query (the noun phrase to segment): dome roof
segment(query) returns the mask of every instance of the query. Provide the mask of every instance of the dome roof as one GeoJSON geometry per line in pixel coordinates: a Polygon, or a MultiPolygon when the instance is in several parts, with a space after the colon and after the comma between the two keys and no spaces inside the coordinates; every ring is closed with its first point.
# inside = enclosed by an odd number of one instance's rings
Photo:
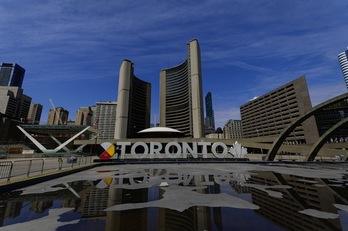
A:
{"type": "Polygon", "coordinates": [[[137,133],[154,133],[158,132],[163,133],[182,133],[182,132],[176,129],[174,129],[166,127],[150,127],[152,128],[148,128],[140,131],[137,133]]]}

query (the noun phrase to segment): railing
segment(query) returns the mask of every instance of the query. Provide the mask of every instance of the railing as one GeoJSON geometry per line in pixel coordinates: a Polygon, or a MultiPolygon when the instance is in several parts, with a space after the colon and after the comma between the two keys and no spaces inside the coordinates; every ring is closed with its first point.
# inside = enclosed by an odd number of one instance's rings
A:
{"type": "Polygon", "coordinates": [[[6,179],[7,177],[7,181],[9,181],[11,177],[12,167],[13,169],[13,163],[10,161],[2,161],[4,162],[0,162],[0,179],[6,179]]]}
{"type": "Polygon", "coordinates": [[[30,177],[44,174],[45,173],[49,173],[56,172],[60,171],[64,169],[70,169],[80,167],[89,164],[93,163],[93,157],[61,157],[57,158],[45,158],[31,159],[25,160],[27,159],[8,161],[0,161],[0,181],[6,179],[8,183],[10,181],[15,177],[30,177]]]}

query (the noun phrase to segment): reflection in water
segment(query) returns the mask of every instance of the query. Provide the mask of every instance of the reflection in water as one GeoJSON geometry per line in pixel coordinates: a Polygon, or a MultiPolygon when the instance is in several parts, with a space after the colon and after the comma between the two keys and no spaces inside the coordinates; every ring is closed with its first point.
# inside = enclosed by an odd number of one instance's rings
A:
{"type": "MultiPolygon", "coordinates": [[[[316,177],[316,172],[311,173],[314,177],[309,177],[306,171],[314,171],[308,168],[292,168],[293,173],[285,166],[276,170],[272,167],[243,166],[238,168],[234,165],[209,165],[205,168],[199,165],[161,165],[128,167],[118,166],[108,166],[108,171],[89,170],[94,177],[86,181],[83,173],[74,175],[75,181],[71,177],[54,184],[54,180],[46,192],[38,193],[29,187],[23,191],[17,191],[0,196],[0,230],[8,228],[13,230],[19,225],[34,225],[41,221],[52,219],[51,225],[53,229],[64,230],[206,230],[244,230],[248,229],[289,230],[344,230],[343,218],[338,216],[338,211],[347,217],[348,209],[348,194],[346,172],[342,171],[341,177],[332,178],[316,177]],[[55,210],[60,208],[69,208],[69,210],[55,210]]],[[[319,165],[318,172],[323,171],[319,165]]]]}
{"type": "Polygon", "coordinates": [[[292,187],[284,189],[276,189],[283,194],[281,198],[272,197],[265,192],[251,187],[251,191],[253,202],[261,207],[256,212],[270,220],[289,230],[342,230],[337,213],[337,209],[333,204],[347,204],[348,194],[347,187],[343,184],[336,187],[329,187],[330,180],[320,179],[291,175],[287,175],[271,172],[258,172],[249,179],[248,183],[256,185],[265,185],[269,186],[280,185],[287,185],[292,187]],[[331,217],[335,217],[338,219],[325,219],[325,215],[331,217]],[[307,215],[303,215],[306,210],[313,211],[307,215]],[[333,214],[337,216],[329,216],[333,214]]]}

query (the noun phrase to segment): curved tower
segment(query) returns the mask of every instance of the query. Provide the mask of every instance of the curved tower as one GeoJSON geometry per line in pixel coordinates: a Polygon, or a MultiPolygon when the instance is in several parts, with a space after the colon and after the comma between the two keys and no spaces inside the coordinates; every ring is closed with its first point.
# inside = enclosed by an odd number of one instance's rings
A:
{"type": "Polygon", "coordinates": [[[202,85],[200,50],[198,42],[196,39],[189,41],[188,46],[188,58],[183,63],[171,68],[165,69],[160,72],[160,126],[173,128],[185,133],[186,138],[187,137],[199,138],[204,137],[204,117],[203,108],[202,85]]]}
{"type": "Polygon", "coordinates": [[[134,66],[132,62],[128,60],[124,60],[121,65],[120,69],[119,78],[119,84],[117,110],[116,114],[115,139],[133,138],[137,136],[137,132],[150,127],[150,116],[151,94],[151,84],[142,80],[138,78],[134,75],[134,66]]]}
{"type": "Polygon", "coordinates": [[[338,58],[341,68],[344,78],[347,89],[348,89],[348,47],[346,51],[339,54],[338,57],[338,58]]]}

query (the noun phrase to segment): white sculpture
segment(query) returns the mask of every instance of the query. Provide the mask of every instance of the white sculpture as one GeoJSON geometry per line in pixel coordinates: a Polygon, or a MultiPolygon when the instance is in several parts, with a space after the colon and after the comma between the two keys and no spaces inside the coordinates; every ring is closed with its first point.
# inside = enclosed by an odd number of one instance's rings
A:
{"type": "Polygon", "coordinates": [[[231,147],[229,150],[229,153],[235,158],[244,158],[247,153],[247,149],[241,146],[241,145],[237,140],[231,147]]]}

